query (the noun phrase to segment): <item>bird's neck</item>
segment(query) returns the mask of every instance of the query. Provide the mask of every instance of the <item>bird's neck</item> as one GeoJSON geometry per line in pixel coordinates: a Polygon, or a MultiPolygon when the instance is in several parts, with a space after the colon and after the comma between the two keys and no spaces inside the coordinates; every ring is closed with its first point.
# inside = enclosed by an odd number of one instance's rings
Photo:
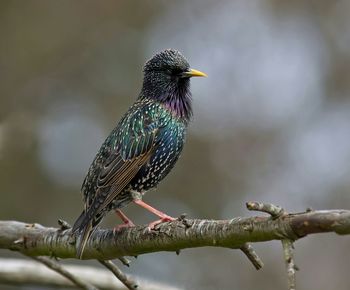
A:
{"type": "Polygon", "coordinates": [[[162,105],[174,116],[187,123],[191,120],[192,114],[192,103],[191,96],[181,97],[167,96],[169,97],[165,97],[163,101],[161,101],[162,105]]]}
{"type": "Polygon", "coordinates": [[[191,94],[189,90],[175,90],[171,92],[162,93],[158,95],[153,95],[143,90],[140,95],[139,99],[151,99],[159,103],[175,117],[179,119],[187,124],[191,119],[193,113],[192,110],[192,101],[191,94]]]}

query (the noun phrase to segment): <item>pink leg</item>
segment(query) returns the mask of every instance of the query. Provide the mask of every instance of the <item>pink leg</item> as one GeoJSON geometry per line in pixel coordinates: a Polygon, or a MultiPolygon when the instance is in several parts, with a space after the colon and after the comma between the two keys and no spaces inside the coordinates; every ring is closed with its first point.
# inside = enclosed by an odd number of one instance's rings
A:
{"type": "Polygon", "coordinates": [[[122,220],[124,224],[119,225],[114,228],[114,231],[117,231],[121,229],[121,228],[134,227],[135,225],[121,210],[117,209],[115,211],[116,213],[120,218],[122,220]]]}
{"type": "Polygon", "coordinates": [[[174,218],[156,209],[139,199],[135,199],[133,202],[138,205],[142,207],[159,217],[160,219],[153,222],[149,224],[148,228],[152,229],[157,225],[164,222],[167,222],[176,220],[176,218],[174,218]]]}

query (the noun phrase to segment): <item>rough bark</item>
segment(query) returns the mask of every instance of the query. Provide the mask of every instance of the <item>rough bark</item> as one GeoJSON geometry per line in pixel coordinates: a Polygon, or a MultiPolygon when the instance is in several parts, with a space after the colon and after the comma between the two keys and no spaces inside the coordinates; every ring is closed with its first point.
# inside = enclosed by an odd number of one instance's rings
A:
{"type": "MultiPolygon", "coordinates": [[[[187,248],[210,246],[232,248],[240,248],[247,242],[260,242],[272,240],[296,240],[310,234],[332,232],[343,235],[350,234],[350,210],[324,210],[322,211],[312,211],[290,214],[283,214],[278,217],[263,216],[247,217],[239,217],[229,220],[215,220],[181,219],[173,222],[160,224],[154,230],[150,230],[145,226],[139,226],[132,228],[127,228],[115,233],[111,230],[98,229],[93,234],[85,249],[83,259],[98,259],[103,260],[119,258],[123,256],[134,256],[147,253],[163,251],[177,251],[187,248]]],[[[28,256],[53,256],[61,258],[75,258],[76,253],[75,246],[75,239],[71,234],[70,229],[65,229],[46,227],[36,224],[30,224],[14,221],[0,221],[0,248],[19,251],[28,256]]]]}

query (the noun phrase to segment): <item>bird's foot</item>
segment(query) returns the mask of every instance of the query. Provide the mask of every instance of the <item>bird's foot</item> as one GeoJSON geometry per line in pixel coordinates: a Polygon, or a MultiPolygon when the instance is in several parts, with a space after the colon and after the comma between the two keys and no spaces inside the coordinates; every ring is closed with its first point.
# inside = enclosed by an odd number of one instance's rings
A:
{"type": "Polygon", "coordinates": [[[124,228],[128,228],[135,227],[135,224],[134,223],[130,221],[130,222],[118,225],[117,226],[113,228],[113,233],[115,233],[123,229],[124,228]]]}
{"type": "Polygon", "coordinates": [[[169,222],[177,220],[177,218],[174,218],[165,214],[164,215],[161,219],[160,219],[150,223],[148,226],[149,231],[150,230],[153,230],[157,225],[165,222],[169,222]]]}
{"type": "Polygon", "coordinates": [[[135,225],[121,210],[117,209],[115,211],[116,213],[121,219],[124,223],[115,227],[114,226],[113,232],[116,232],[122,229],[123,228],[135,227],[135,225]]]}
{"type": "Polygon", "coordinates": [[[155,228],[155,226],[164,222],[174,221],[178,219],[176,218],[174,218],[168,215],[163,212],[158,210],[147,204],[140,199],[135,199],[133,202],[138,205],[142,207],[159,217],[160,219],[150,223],[148,226],[148,229],[151,230],[155,228]]]}

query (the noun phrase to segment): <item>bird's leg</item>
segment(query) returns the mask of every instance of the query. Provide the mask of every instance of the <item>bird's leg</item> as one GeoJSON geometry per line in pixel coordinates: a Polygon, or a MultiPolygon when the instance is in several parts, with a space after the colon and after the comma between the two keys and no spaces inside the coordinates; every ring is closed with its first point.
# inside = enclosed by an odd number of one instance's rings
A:
{"type": "Polygon", "coordinates": [[[158,210],[147,204],[140,199],[134,199],[133,202],[138,205],[142,207],[159,217],[160,219],[150,223],[148,226],[151,230],[152,229],[157,225],[164,222],[167,222],[176,220],[176,218],[174,218],[158,210]]]}
{"type": "Polygon", "coordinates": [[[116,213],[124,223],[126,225],[135,226],[135,224],[123,213],[120,209],[116,209],[115,211],[116,213]]]}
{"type": "Polygon", "coordinates": [[[116,209],[115,212],[120,218],[123,222],[125,224],[118,225],[115,227],[114,227],[113,231],[117,231],[121,229],[121,228],[134,227],[135,225],[120,209],[116,209]]]}

